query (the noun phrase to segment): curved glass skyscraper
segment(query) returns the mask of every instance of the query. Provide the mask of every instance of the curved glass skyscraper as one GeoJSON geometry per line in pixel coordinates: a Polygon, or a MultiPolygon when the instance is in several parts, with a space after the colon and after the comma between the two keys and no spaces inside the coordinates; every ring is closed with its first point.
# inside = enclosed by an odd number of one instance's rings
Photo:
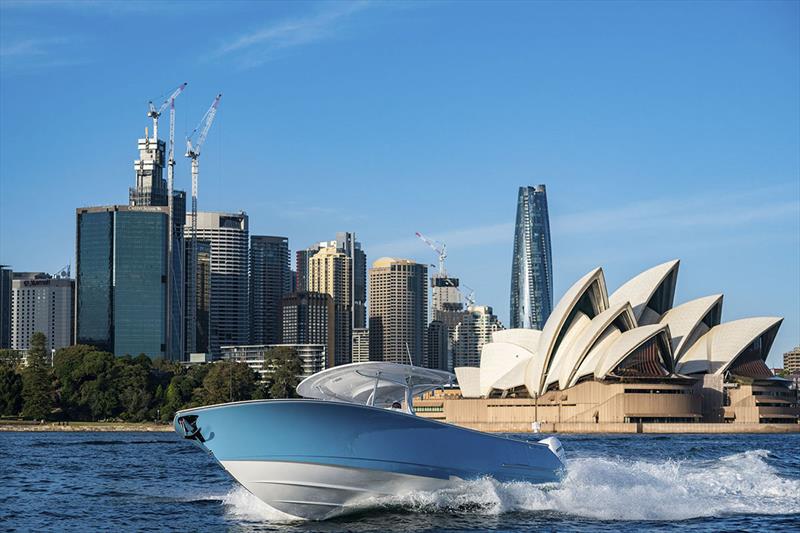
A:
{"type": "Polygon", "coordinates": [[[512,266],[510,305],[510,328],[542,329],[552,310],[553,287],[552,260],[548,211],[545,185],[519,187],[512,266]]]}

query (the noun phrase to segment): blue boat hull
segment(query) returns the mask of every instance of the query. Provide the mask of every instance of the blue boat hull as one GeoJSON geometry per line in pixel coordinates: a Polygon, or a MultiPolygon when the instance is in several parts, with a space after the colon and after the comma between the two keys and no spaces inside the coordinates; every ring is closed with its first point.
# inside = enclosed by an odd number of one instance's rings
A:
{"type": "Polygon", "coordinates": [[[181,411],[175,417],[175,430],[207,449],[243,485],[266,503],[290,515],[302,518],[323,519],[355,508],[374,497],[409,490],[442,488],[454,480],[490,476],[500,481],[520,481],[544,483],[557,481],[564,464],[546,444],[534,443],[473,431],[395,411],[345,403],[302,399],[298,400],[268,400],[225,404],[181,411]]]}

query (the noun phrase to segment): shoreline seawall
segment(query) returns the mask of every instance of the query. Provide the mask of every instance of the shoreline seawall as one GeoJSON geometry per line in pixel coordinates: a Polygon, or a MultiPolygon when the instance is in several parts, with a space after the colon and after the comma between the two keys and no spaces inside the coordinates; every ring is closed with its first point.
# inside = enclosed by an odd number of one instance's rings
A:
{"type": "Polygon", "coordinates": [[[0,432],[6,431],[9,432],[173,432],[172,426],[167,424],[145,423],[105,422],[49,422],[43,423],[8,421],[0,422],[0,432]]]}

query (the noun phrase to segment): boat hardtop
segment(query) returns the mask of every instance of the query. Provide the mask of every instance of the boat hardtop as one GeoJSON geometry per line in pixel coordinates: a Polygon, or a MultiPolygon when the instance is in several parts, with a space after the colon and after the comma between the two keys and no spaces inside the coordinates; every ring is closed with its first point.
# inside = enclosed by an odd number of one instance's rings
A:
{"type": "Polygon", "coordinates": [[[405,402],[407,412],[412,412],[413,398],[433,390],[453,385],[456,381],[455,375],[445,371],[387,362],[360,362],[329,368],[304,379],[297,387],[297,393],[304,398],[344,402],[376,407],[389,407],[398,402],[405,402]]]}

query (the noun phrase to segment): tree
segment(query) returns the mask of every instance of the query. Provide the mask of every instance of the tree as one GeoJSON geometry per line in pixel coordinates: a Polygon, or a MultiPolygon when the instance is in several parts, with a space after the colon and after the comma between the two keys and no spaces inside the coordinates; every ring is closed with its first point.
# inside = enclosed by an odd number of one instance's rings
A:
{"type": "Polygon", "coordinates": [[[89,417],[81,408],[80,401],[80,387],[86,377],[82,370],[83,362],[87,354],[97,351],[93,346],[79,344],[57,350],[53,359],[53,374],[56,379],[57,396],[58,404],[67,419],[80,420],[89,417]]]}
{"type": "Polygon", "coordinates": [[[22,378],[15,368],[8,364],[0,363],[0,415],[7,416],[17,416],[20,412],[22,405],[22,388],[23,390],[22,378]]]}
{"type": "Polygon", "coordinates": [[[293,349],[286,347],[276,347],[269,350],[265,353],[265,367],[271,370],[271,375],[269,379],[269,395],[273,398],[286,398],[297,397],[296,388],[300,381],[300,377],[303,372],[301,362],[293,349]]]}
{"type": "Polygon", "coordinates": [[[132,359],[128,357],[115,359],[115,376],[116,380],[115,387],[119,401],[121,412],[119,416],[124,420],[138,422],[148,419],[150,404],[153,396],[149,387],[150,359],[145,356],[141,356],[132,359]]]}
{"type": "Polygon", "coordinates": [[[19,367],[22,362],[22,355],[19,351],[10,349],[0,349],[0,364],[4,364],[13,368],[19,367]]]}
{"type": "Polygon", "coordinates": [[[234,401],[251,400],[256,387],[256,378],[255,373],[247,364],[228,361],[214,363],[209,370],[203,382],[201,401],[206,404],[224,403],[234,401]]]}
{"type": "Polygon", "coordinates": [[[48,363],[45,334],[36,331],[32,336],[27,356],[27,363],[22,373],[23,389],[22,393],[23,403],[22,416],[37,419],[44,419],[50,416],[53,406],[52,398],[53,394],[50,367],[48,363]]]}

